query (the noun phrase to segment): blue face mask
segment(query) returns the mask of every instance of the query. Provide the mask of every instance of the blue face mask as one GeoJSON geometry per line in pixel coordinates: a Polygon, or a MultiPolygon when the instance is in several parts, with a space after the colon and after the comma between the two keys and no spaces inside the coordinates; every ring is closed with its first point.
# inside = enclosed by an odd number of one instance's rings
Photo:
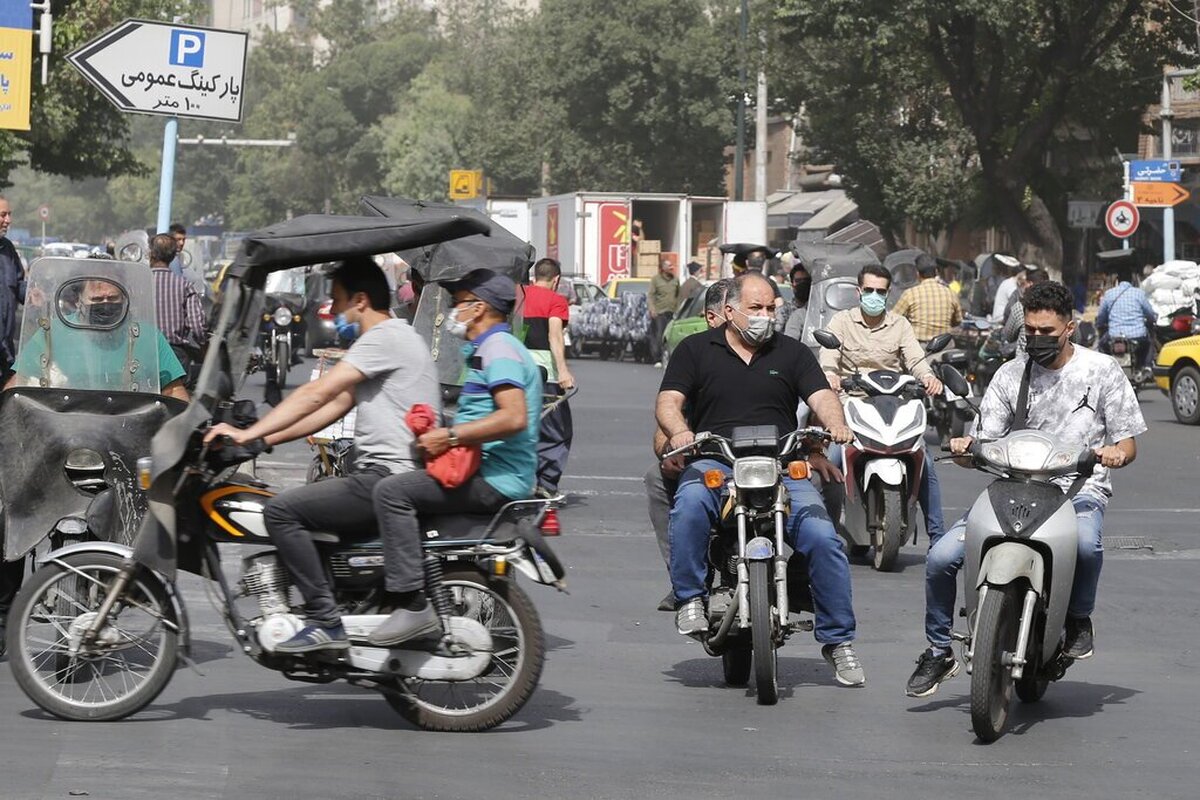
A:
{"type": "Polygon", "coordinates": [[[358,322],[349,322],[343,312],[335,317],[335,326],[340,338],[350,341],[355,340],[360,334],[360,327],[358,322]]]}
{"type": "Polygon", "coordinates": [[[860,306],[864,314],[874,317],[883,314],[886,309],[886,296],[874,292],[863,294],[860,299],[860,306]]]}

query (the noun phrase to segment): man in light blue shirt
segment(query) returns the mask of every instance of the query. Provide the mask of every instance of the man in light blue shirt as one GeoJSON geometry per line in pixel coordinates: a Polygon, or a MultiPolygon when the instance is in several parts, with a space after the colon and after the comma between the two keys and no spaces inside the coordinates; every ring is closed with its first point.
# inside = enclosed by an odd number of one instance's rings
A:
{"type": "Polygon", "coordinates": [[[1096,319],[1096,326],[1101,335],[1100,348],[1102,352],[1111,352],[1110,343],[1115,338],[1129,339],[1132,348],[1134,368],[1138,370],[1145,368],[1150,349],[1149,331],[1157,320],[1157,315],[1143,290],[1133,284],[1123,275],[1119,283],[1103,295],[1096,319]]]}
{"type": "Polygon", "coordinates": [[[443,284],[454,298],[447,330],[469,342],[462,348],[468,369],[452,425],[433,429],[419,437],[418,446],[428,459],[436,457],[458,445],[479,445],[483,451],[480,470],[458,487],[449,490],[423,470],[389,476],[374,486],[373,499],[384,549],[387,602],[397,610],[367,638],[372,645],[388,647],[441,630],[439,618],[425,595],[419,514],[495,512],[509,501],[531,497],[534,489],[541,404],[543,389],[539,369],[525,346],[513,336],[506,321],[516,301],[513,280],[486,269],[476,269],[459,281],[443,284]]]}

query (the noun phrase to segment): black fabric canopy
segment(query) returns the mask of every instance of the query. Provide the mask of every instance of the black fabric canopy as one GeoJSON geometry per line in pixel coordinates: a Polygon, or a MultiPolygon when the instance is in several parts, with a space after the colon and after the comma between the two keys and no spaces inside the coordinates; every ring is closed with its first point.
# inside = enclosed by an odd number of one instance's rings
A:
{"type": "Polygon", "coordinates": [[[395,251],[427,281],[445,282],[459,279],[472,270],[483,267],[508,276],[518,283],[525,283],[535,255],[534,248],[477,210],[452,204],[376,196],[362,197],[361,203],[367,211],[395,220],[416,223],[455,217],[468,219],[481,225],[488,235],[473,235],[451,240],[412,245],[395,251]]]}
{"type": "Polygon", "coordinates": [[[880,261],[869,247],[858,243],[812,242],[794,241],[791,246],[792,252],[806,268],[814,282],[833,278],[850,277],[856,278],[862,267],[868,264],[880,265],[880,261]]]}

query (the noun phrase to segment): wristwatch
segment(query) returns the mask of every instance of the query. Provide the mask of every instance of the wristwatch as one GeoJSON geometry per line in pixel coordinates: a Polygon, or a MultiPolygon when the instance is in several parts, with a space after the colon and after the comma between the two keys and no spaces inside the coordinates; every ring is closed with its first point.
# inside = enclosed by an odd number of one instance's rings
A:
{"type": "Polygon", "coordinates": [[[448,430],[448,443],[450,447],[455,447],[459,446],[460,442],[457,434],[454,428],[450,427],[448,430]]]}

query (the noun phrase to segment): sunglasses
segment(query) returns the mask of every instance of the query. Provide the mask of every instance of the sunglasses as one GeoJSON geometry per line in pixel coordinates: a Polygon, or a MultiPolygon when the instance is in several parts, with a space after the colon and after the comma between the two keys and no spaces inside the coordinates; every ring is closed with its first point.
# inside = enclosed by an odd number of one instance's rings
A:
{"type": "Polygon", "coordinates": [[[862,295],[875,294],[886,296],[889,290],[886,288],[874,288],[860,287],[860,291],[862,295]]]}

